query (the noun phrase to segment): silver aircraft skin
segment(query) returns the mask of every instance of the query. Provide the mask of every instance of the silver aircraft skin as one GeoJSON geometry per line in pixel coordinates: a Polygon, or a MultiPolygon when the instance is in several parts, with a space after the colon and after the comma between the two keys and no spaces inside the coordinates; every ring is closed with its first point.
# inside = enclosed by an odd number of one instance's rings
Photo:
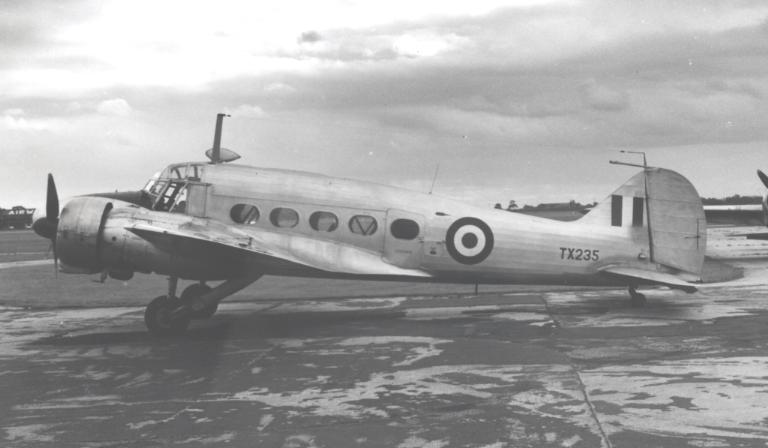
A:
{"type": "Polygon", "coordinates": [[[280,169],[254,167],[227,163],[240,156],[219,147],[223,115],[219,114],[210,162],[186,162],[168,165],[139,192],[81,196],[68,201],[60,212],[53,178],[49,175],[47,215],[34,223],[37,233],[52,240],[63,272],[101,275],[126,280],[138,272],[169,276],[169,291],[146,306],[145,321],[153,335],[181,334],[192,319],[210,317],[221,300],[266,275],[467,283],[627,286],[635,304],[645,300],[634,288],[651,283],[692,292],[700,280],[706,247],[706,223],[700,199],[694,187],[682,175],[666,169],[645,167],[578,221],[563,222],[470,205],[442,197],[374,183],[280,169]],[[196,281],[177,297],[176,291],[179,279],[196,281]],[[213,289],[206,283],[224,281],[213,289]]]}

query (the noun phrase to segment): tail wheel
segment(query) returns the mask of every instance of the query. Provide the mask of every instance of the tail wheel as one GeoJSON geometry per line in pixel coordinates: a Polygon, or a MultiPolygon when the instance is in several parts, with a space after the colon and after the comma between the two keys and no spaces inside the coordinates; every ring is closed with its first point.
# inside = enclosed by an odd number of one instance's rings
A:
{"type": "Polygon", "coordinates": [[[190,322],[190,316],[186,313],[173,313],[181,307],[181,301],[175,298],[171,298],[167,296],[159,296],[150,302],[145,309],[144,321],[149,331],[155,336],[166,337],[184,334],[190,322]]]}
{"type": "Polygon", "coordinates": [[[190,308],[190,317],[193,319],[206,319],[212,317],[217,310],[218,306],[217,302],[211,304],[199,310],[194,310],[193,306],[195,301],[201,296],[211,291],[212,288],[204,284],[199,283],[191,285],[184,290],[181,295],[181,302],[190,308]]]}

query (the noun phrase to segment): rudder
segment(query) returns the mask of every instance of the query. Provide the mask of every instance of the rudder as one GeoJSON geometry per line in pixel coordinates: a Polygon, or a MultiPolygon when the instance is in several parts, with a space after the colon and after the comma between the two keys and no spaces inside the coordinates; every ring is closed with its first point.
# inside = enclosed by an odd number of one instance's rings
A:
{"type": "Polygon", "coordinates": [[[652,255],[652,261],[698,275],[702,272],[706,247],[706,221],[701,200],[695,188],[685,177],[673,171],[659,168],[646,169],[648,190],[648,202],[652,255]]]}
{"type": "Polygon", "coordinates": [[[648,167],[631,178],[577,222],[590,225],[609,226],[625,229],[628,237],[648,245],[649,261],[677,270],[694,275],[697,279],[701,276],[706,246],[706,222],[701,200],[695,188],[685,177],[674,171],[660,168],[648,167]]]}

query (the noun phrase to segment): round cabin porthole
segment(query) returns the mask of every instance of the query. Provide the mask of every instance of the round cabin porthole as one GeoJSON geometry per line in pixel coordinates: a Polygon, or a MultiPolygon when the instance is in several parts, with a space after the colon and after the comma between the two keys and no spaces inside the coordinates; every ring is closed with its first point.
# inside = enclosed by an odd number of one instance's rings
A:
{"type": "Polygon", "coordinates": [[[230,215],[231,219],[235,222],[241,224],[253,224],[257,222],[260,217],[260,213],[257,207],[252,205],[244,204],[236,204],[231,208],[230,215]]]}
{"type": "Polygon", "coordinates": [[[357,234],[365,236],[368,236],[372,235],[376,232],[378,227],[376,219],[374,217],[366,215],[354,215],[350,220],[348,225],[350,230],[353,234],[357,234]]]}
{"type": "Polygon", "coordinates": [[[398,239],[413,240],[420,234],[420,228],[417,222],[409,219],[400,218],[393,221],[390,227],[391,235],[398,239]]]}
{"type": "Polygon", "coordinates": [[[338,219],[335,214],[328,212],[322,211],[319,211],[312,213],[309,219],[310,226],[316,231],[327,232],[331,232],[335,230],[338,226],[338,219]]]}
{"type": "Polygon", "coordinates": [[[294,210],[289,208],[276,208],[271,211],[270,216],[270,221],[274,226],[284,228],[290,228],[294,227],[298,224],[299,220],[298,213],[294,210]]]}

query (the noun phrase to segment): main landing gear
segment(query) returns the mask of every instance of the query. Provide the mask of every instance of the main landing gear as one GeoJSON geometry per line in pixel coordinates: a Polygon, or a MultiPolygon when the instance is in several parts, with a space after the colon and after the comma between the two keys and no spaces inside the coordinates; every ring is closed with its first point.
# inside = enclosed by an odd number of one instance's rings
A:
{"type": "Polygon", "coordinates": [[[212,303],[196,308],[194,306],[201,296],[209,292],[213,289],[202,282],[200,283],[191,285],[182,292],[180,299],[182,303],[189,306],[192,319],[207,319],[213,316],[217,310],[218,306],[218,301],[213,301],[212,303]]]}
{"type": "Polygon", "coordinates": [[[645,306],[646,302],[646,298],[642,293],[638,293],[635,286],[630,286],[628,289],[630,296],[630,302],[633,307],[641,307],[645,306]]]}
{"type": "Polygon", "coordinates": [[[184,305],[181,299],[175,296],[178,283],[178,277],[169,277],[168,282],[168,294],[157,297],[150,302],[146,307],[144,317],[145,323],[150,333],[157,336],[170,336],[183,334],[186,330],[191,320],[191,314],[184,305]]]}
{"type": "Polygon", "coordinates": [[[212,317],[217,310],[219,302],[226,297],[246,287],[258,279],[261,275],[249,277],[227,280],[213,289],[202,282],[188,286],[182,293],[180,298],[175,295],[178,284],[178,277],[168,277],[168,293],[152,300],[146,307],[144,317],[145,323],[149,332],[156,336],[165,337],[184,334],[192,319],[206,319],[212,317]]]}

